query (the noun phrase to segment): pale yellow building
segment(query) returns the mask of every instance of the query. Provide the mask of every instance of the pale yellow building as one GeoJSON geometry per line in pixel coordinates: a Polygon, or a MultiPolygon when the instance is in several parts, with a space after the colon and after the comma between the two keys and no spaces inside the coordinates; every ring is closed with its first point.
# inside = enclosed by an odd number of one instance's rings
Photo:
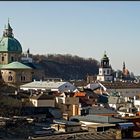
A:
{"type": "Polygon", "coordinates": [[[40,93],[39,95],[35,95],[30,97],[30,105],[36,107],[55,107],[55,97],[51,95],[48,95],[44,93],[40,93]]]}
{"type": "Polygon", "coordinates": [[[61,93],[63,94],[59,97],[56,97],[56,104],[57,102],[56,107],[57,107],[61,109],[61,112],[63,112],[65,118],[67,119],[72,116],[79,115],[80,115],[80,110],[79,97],[71,97],[67,96],[66,98],[65,93],[61,93]]]}

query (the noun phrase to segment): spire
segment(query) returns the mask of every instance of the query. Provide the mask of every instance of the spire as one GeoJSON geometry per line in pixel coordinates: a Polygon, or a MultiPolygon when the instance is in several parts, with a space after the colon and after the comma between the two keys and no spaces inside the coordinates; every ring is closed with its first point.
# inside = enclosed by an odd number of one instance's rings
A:
{"type": "Polygon", "coordinates": [[[27,50],[28,55],[30,52],[29,47],[27,50]]]}
{"type": "Polygon", "coordinates": [[[27,59],[29,57],[30,51],[28,47],[27,52],[27,59]]]}
{"type": "Polygon", "coordinates": [[[109,59],[107,56],[106,51],[104,51],[104,54],[102,60],[105,59],[109,59]]]}
{"type": "Polygon", "coordinates": [[[123,70],[125,70],[125,62],[123,62],[123,70]]]}
{"type": "Polygon", "coordinates": [[[9,24],[5,25],[5,28],[3,34],[4,37],[13,37],[13,31],[12,33],[13,30],[10,25],[9,21],[9,17],[8,19],[8,23],[9,24]]]}
{"type": "Polygon", "coordinates": [[[104,51],[104,55],[106,55],[106,51],[104,51]]]}
{"type": "Polygon", "coordinates": [[[9,16],[8,18],[8,24],[9,22],[9,16]]]}

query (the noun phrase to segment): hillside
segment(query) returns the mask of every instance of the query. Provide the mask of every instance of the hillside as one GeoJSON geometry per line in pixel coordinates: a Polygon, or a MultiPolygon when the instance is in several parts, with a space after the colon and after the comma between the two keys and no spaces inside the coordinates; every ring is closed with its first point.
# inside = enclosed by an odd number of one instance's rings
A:
{"type": "Polygon", "coordinates": [[[60,54],[49,54],[47,55],[32,55],[34,62],[38,63],[42,66],[45,71],[45,73],[46,77],[61,78],[65,80],[76,79],[85,79],[86,75],[88,74],[90,75],[94,75],[98,73],[99,63],[98,61],[92,58],[90,58],[86,59],[78,56],[73,56],[68,54],[64,55],[60,54]]]}

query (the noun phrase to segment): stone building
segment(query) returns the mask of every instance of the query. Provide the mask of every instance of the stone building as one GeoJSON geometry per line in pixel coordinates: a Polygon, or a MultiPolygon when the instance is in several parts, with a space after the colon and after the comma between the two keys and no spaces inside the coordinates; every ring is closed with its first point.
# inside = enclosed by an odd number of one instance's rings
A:
{"type": "MultiPolygon", "coordinates": [[[[35,79],[40,79],[42,80],[44,76],[44,71],[40,68],[34,63],[30,61],[23,62],[21,58],[22,54],[22,47],[19,41],[15,38],[14,39],[13,30],[10,25],[9,20],[8,23],[5,27],[2,37],[0,40],[0,65],[1,79],[6,83],[12,84],[15,85],[20,85],[24,83],[30,82],[35,79]]],[[[29,60],[28,58],[27,60],[29,60]]],[[[28,52],[29,54],[29,51],[28,52]]]]}

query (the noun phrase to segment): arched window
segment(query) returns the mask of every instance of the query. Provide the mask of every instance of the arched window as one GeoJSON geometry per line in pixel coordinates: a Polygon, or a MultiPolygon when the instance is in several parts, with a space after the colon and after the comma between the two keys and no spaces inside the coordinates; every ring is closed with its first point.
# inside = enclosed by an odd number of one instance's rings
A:
{"type": "Polygon", "coordinates": [[[2,61],[4,61],[4,56],[2,56],[2,61]]]}
{"type": "Polygon", "coordinates": [[[8,81],[12,81],[13,79],[14,78],[10,75],[8,78],[8,81]]]}

